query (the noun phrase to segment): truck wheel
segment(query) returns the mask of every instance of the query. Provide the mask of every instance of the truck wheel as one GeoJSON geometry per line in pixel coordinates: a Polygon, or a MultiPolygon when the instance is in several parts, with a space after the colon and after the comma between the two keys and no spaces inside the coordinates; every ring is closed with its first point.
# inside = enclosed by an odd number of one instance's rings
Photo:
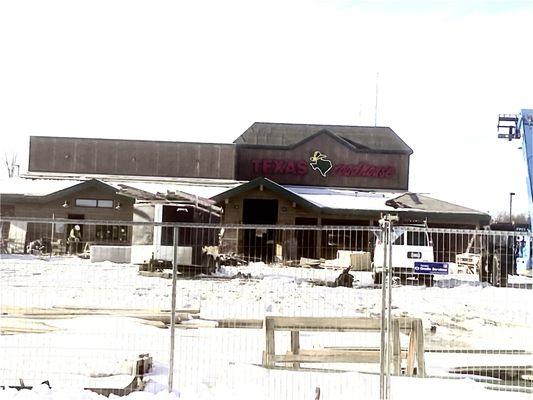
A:
{"type": "Polygon", "coordinates": [[[484,253],[481,258],[480,263],[480,269],[479,274],[481,283],[482,282],[489,282],[491,281],[490,272],[492,267],[490,265],[490,258],[488,254],[484,253]]]}
{"type": "Polygon", "coordinates": [[[423,277],[423,282],[426,287],[433,287],[434,283],[433,275],[427,275],[423,277]]]}
{"type": "Polygon", "coordinates": [[[505,255],[500,252],[495,252],[493,259],[492,276],[493,274],[493,286],[502,287],[507,287],[508,275],[508,265],[507,260],[505,255]]]}
{"type": "Polygon", "coordinates": [[[494,286],[498,287],[500,286],[501,270],[500,256],[496,251],[493,255],[492,260],[492,265],[490,266],[491,270],[491,275],[492,279],[490,283],[494,286]]]}

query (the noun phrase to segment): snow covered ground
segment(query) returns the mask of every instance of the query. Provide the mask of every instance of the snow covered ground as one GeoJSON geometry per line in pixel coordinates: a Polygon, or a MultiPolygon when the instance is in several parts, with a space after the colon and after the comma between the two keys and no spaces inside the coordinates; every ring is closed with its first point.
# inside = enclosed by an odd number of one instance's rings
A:
{"type": "MultiPolygon", "coordinates": [[[[379,393],[378,365],[337,364],[330,367],[351,371],[344,373],[305,371],[268,370],[259,366],[264,345],[264,332],[259,329],[213,329],[211,324],[193,328],[185,324],[177,326],[174,381],[175,393],[159,392],[167,387],[170,342],[169,331],[134,318],[117,315],[78,315],[67,318],[18,319],[18,323],[33,324],[49,327],[46,333],[20,333],[0,336],[0,385],[18,384],[19,378],[34,386],[48,379],[54,390],[40,386],[31,391],[0,391],[0,399],[96,398],[97,394],[81,391],[83,387],[123,383],[129,379],[130,361],[143,352],[154,356],[155,368],[145,392],[130,394],[130,398],[232,399],[251,398],[267,399],[315,398],[315,387],[320,387],[322,399],[376,399],[379,393]]],[[[468,379],[450,379],[449,368],[470,365],[533,365],[533,327],[532,290],[512,288],[496,288],[479,284],[474,277],[455,275],[440,278],[434,287],[398,286],[393,289],[393,314],[422,317],[425,334],[426,362],[429,379],[396,377],[392,384],[394,398],[449,398],[532,398],[532,394],[488,391],[484,384],[468,379]],[[438,352],[451,348],[471,351],[467,353],[438,352]],[[477,350],[502,350],[493,354],[477,350]],[[503,350],[516,350],[511,355],[503,350]]],[[[216,278],[179,279],[177,285],[177,309],[198,309],[202,320],[233,318],[262,319],[266,315],[307,316],[379,316],[381,308],[381,290],[373,286],[369,272],[352,272],[357,281],[354,289],[329,287],[324,283],[334,281],[340,270],[273,267],[262,264],[252,264],[245,267],[225,267],[216,278]],[[251,277],[229,279],[238,272],[251,277]]],[[[136,266],[105,262],[92,264],[88,261],[70,257],[48,259],[29,256],[3,256],[0,260],[0,313],[12,312],[16,308],[65,308],[170,310],[171,304],[171,280],[138,276],[136,266]]],[[[302,333],[302,347],[379,345],[379,337],[373,334],[321,333],[302,333]]],[[[288,349],[288,335],[280,334],[279,349],[288,349]]],[[[511,281],[532,284],[527,278],[512,277],[511,281]]],[[[4,315],[0,319],[0,324],[14,323],[4,315]]],[[[198,326],[198,319],[189,321],[198,326]]]]}

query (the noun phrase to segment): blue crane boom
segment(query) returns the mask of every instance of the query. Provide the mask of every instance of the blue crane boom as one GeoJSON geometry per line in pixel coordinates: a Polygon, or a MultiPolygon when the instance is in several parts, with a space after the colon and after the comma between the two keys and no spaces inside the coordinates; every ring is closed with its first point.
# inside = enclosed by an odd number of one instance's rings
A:
{"type": "MultiPolygon", "coordinates": [[[[530,221],[529,231],[533,233],[533,109],[522,109],[520,115],[500,115],[498,122],[498,137],[507,139],[510,141],[514,139],[522,140],[522,146],[527,172],[526,176],[528,197],[528,210],[530,221]]],[[[522,273],[531,274],[533,266],[533,258],[532,254],[533,248],[533,241],[530,235],[524,235],[521,241],[517,236],[518,241],[515,245],[518,251],[516,263],[517,272],[522,273]]]]}
{"type": "Polygon", "coordinates": [[[527,171],[527,189],[529,202],[528,203],[528,210],[530,218],[530,231],[533,231],[533,109],[522,109],[519,115],[511,114],[503,114],[499,116],[498,125],[498,137],[510,140],[517,139],[523,141],[522,147],[527,171]]]}
{"type": "Polygon", "coordinates": [[[521,123],[518,127],[522,129],[523,144],[523,148],[527,171],[528,171],[527,182],[529,201],[528,206],[530,218],[530,229],[533,233],[533,109],[523,109],[521,113],[521,123]]]}

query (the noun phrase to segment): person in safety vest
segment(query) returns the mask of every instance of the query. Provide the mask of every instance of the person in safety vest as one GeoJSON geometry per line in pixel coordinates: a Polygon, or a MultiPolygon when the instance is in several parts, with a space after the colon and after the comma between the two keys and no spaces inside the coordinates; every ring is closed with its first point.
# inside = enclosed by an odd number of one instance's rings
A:
{"type": "Polygon", "coordinates": [[[81,241],[81,230],[79,225],[75,225],[70,231],[68,239],[69,249],[69,254],[77,254],[79,246],[79,244],[81,241]]]}

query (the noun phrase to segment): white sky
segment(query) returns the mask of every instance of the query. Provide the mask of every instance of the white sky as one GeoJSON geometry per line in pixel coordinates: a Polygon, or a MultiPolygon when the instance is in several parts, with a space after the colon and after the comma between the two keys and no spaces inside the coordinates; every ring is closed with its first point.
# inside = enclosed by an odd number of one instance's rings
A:
{"type": "Polygon", "coordinates": [[[533,1],[456,0],[430,1],[267,0],[145,1],[128,0],[54,1],[3,0],[0,4],[0,130],[3,153],[16,153],[26,169],[29,135],[42,135],[190,141],[231,142],[254,121],[335,124],[373,125],[376,75],[379,71],[378,125],[391,126],[413,149],[410,172],[410,189],[483,211],[508,210],[510,192],[515,192],[513,211],[527,211],[526,172],[519,141],[509,143],[495,138],[498,113],[518,113],[523,108],[533,108],[533,1]]]}

